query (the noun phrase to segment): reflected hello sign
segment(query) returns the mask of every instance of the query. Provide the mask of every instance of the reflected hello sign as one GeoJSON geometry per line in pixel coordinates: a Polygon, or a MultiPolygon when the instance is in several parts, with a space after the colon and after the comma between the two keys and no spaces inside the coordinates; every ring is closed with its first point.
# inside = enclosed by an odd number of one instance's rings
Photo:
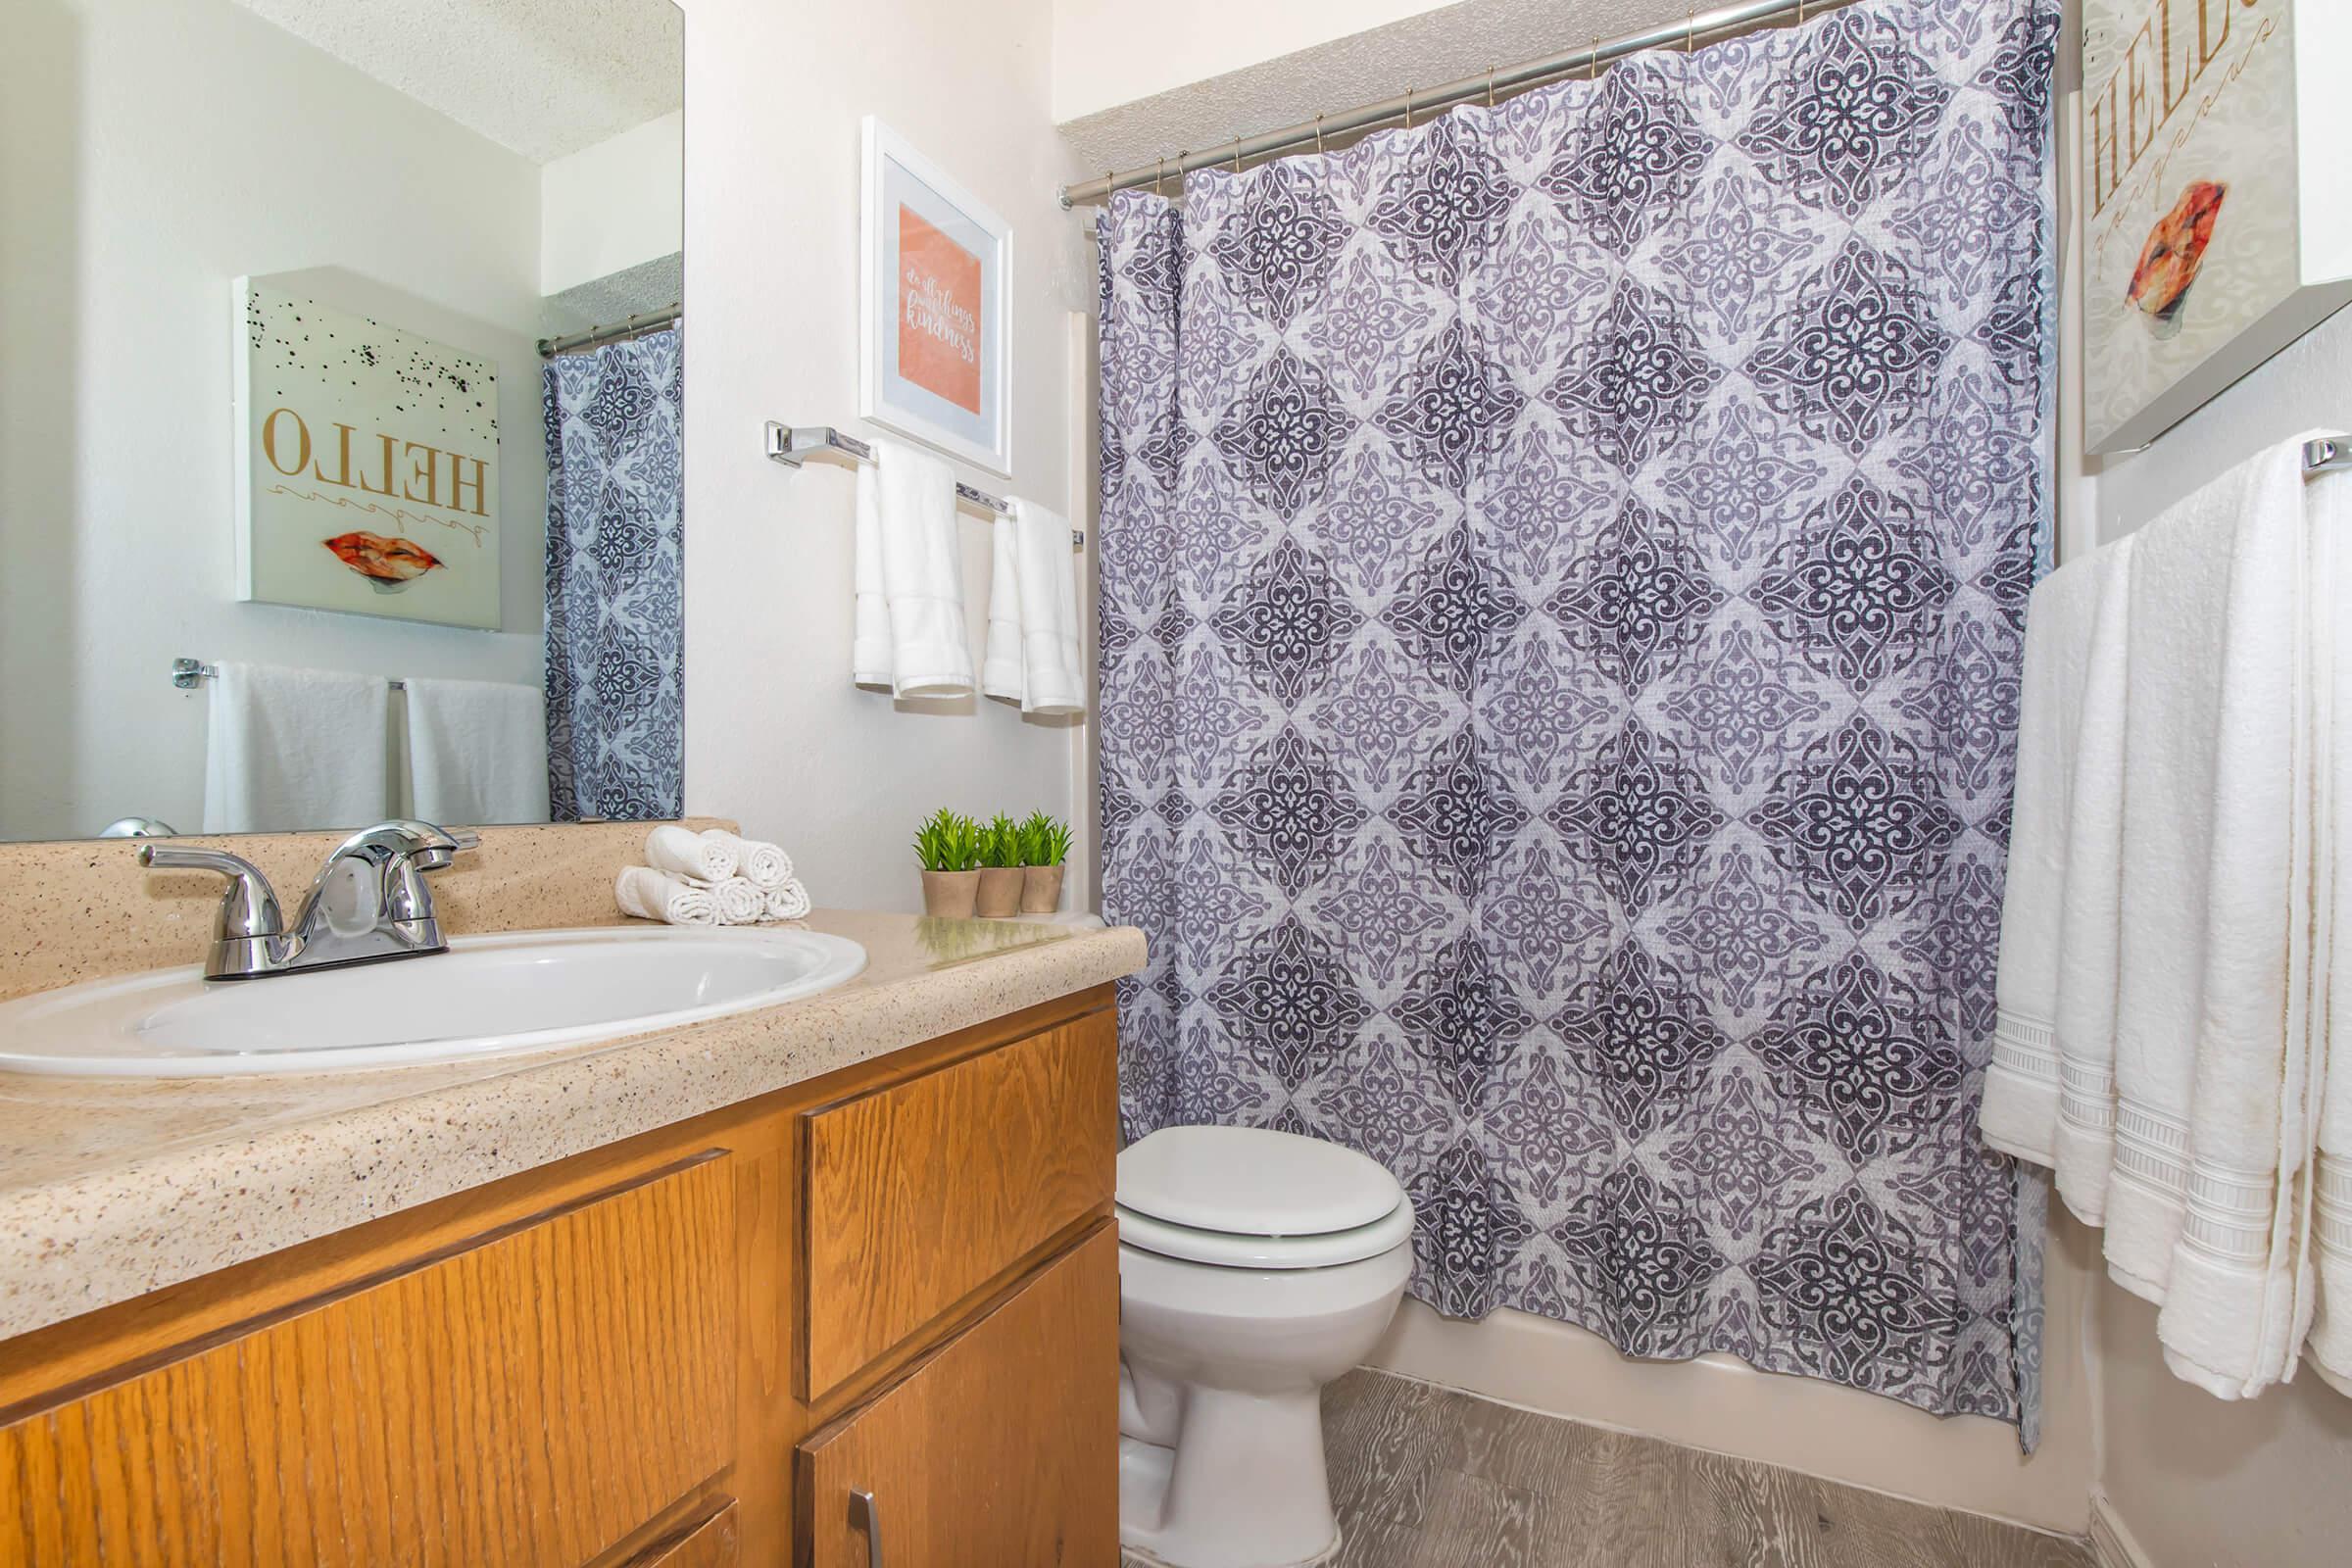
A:
{"type": "Polygon", "coordinates": [[[499,626],[499,460],[495,365],[362,316],[248,278],[239,282],[236,354],[238,569],[240,597],[249,600],[489,629],[499,626]]]}
{"type": "Polygon", "coordinates": [[[2352,5],[2342,0],[2084,0],[2083,86],[2078,123],[2082,232],[2085,435],[2092,454],[2114,454],[2145,446],[2352,298],[2352,216],[2343,215],[2344,73],[2352,43],[2352,5]]]}

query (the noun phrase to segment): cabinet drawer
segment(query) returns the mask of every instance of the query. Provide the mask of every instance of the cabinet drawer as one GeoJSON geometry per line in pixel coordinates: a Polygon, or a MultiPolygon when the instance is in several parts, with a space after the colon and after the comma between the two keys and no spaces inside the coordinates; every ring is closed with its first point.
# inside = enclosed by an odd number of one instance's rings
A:
{"type": "Polygon", "coordinates": [[[179,1357],[0,1429],[0,1561],[45,1564],[334,1565],[581,1565],[609,1549],[729,1464],[734,1443],[734,1206],[730,1159],[714,1153],[194,1348],[179,1357]]]}
{"type": "Polygon", "coordinates": [[[1115,1228],[1105,1223],[1028,1281],[1016,1294],[858,1410],[814,1434],[801,1446],[798,1475],[808,1568],[864,1568],[871,1561],[938,1568],[1035,1568],[1051,1564],[1103,1566],[1117,1563],[1117,1259],[1115,1228]],[[871,1497],[853,1506],[854,1493],[871,1497]]]}
{"type": "Polygon", "coordinates": [[[805,1389],[816,1402],[945,1312],[1110,1201],[1116,1150],[1115,1015],[1105,1009],[937,1070],[807,1114],[806,1347],[805,1389]]]}

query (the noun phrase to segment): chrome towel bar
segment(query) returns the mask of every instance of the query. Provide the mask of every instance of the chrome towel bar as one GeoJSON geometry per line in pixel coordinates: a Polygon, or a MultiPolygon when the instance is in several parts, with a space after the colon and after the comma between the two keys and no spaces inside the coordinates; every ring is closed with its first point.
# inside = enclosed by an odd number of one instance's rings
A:
{"type": "MultiPolygon", "coordinates": [[[[838,454],[861,465],[874,462],[874,451],[870,443],[830,426],[798,427],[767,420],[764,427],[765,455],[779,464],[798,469],[811,455],[838,454]]],[[[1012,510],[1009,502],[959,481],[956,485],[958,501],[993,515],[1009,515],[1012,510]]],[[[1072,548],[1083,548],[1084,531],[1071,529],[1072,548]]]]}
{"type": "MultiPolygon", "coordinates": [[[[218,672],[215,666],[195,659],[182,657],[173,659],[171,664],[171,682],[173,687],[182,690],[194,690],[202,681],[215,678],[218,672]]],[[[394,677],[388,683],[391,690],[406,691],[406,681],[394,677]]]]}

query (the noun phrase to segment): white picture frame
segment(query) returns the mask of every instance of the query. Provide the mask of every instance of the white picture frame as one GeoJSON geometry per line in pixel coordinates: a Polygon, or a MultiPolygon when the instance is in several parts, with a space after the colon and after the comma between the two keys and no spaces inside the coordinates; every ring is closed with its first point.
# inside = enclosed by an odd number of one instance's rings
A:
{"type": "Polygon", "coordinates": [[[861,126],[859,341],[859,415],[864,419],[1001,476],[1011,476],[1011,334],[1012,230],[994,211],[875,117],[866,116],[861,126]]]}

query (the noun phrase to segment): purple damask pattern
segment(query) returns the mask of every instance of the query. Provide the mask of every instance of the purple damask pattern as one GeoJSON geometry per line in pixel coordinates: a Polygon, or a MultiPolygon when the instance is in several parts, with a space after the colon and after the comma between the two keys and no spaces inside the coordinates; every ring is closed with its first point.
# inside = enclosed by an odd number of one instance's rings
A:
{"type": "Polygon", "coordinates": [[[2036,1199],[1967,1137],[1985,1065],[2016,719],[2022,610],[2047,534],[2052,307],[2048,147],[2055,0],[1865,0],[1824,18],[1448,115],[1334,154],[1189,176],[1182,211],[1149,193],[1118,196],[1102,223],[1102,763],[1105,913],[1148,930],[1152,966],[1121,987],[1124,1111],[1130,1135],[1185,1119],[1272,1125],[1352,1144],[1396,1169],[1417,1208],[1415,1293],[1453,1315],[1512,1306],[1583,1323],[1642,1356],[1730,1351],[1765,1368],[1837,1379],[1939,1411],[2031,1415],[2036,1199]]]}

